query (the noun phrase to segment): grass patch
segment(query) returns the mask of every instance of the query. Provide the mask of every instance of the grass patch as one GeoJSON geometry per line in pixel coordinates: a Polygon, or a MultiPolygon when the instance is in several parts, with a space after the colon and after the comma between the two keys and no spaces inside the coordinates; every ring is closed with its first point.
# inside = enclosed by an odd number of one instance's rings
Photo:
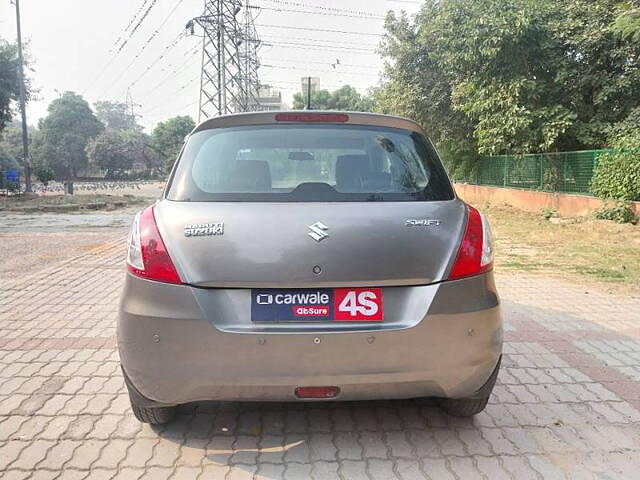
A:
{"type": "Polygon", "coordinates": [[[601,279],[610,279],[623,280],[627,278],[624,272],[619,271],[600,268],[578,266],[574,269],[576,273],[587,275],[594,276],[601,279]]]}
{"type": "Polygon", "coordinates": [[[513,269],[521,271],[536,271],[540,268],[536,265],[533,265],[525,262],[509,261],[505,261],[500,263],[501,267],[508,269],[513,269]]]}
{"type": "Polygon", "coordinates": [[[47,195],[30,197],[30,196],[0,197],[0,210],[9,211],[55,211],[56,207],[60,207],[60,211],[64,211],[64,207],[76,207],[75,210],[83,209],[112,209],[123,208],[132,205],[139,205],[149,203],[149,199],[130,195],[118,196],[120,195],[96,194],[78,194],[74,195],[47,195]]]}

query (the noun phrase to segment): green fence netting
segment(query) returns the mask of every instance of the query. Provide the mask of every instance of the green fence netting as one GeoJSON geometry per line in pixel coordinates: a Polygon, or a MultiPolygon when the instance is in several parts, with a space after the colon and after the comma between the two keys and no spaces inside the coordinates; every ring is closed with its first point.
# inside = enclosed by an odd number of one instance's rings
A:
{"type": "Polygon", "coordinates": [[[512,155],[484,156],[480,158],[480,164],[476,174],[455,180],[474,184],[557,192],[591,194],[590,185],[600,155],[610,150],[590,150],[586,151],[565,152],[542,154],[512,155]]]}

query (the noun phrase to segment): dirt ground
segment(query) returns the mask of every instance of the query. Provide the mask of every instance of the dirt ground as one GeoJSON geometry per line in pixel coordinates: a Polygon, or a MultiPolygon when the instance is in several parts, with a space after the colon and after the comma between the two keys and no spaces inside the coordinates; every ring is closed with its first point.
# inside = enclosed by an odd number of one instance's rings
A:
{"type": "Polygon", "coordinates": [[[490,220],[496,242],[496,268],[501,271],[537,273],[575,281],[583,284],[598,285],[606,291],[640,296],[640,226],[601,220],[588,217],[546,219],[543,214],[532,214],[508,206],[476,205],[479,209],[487,214],[490,220]]]}
{"type": "Polygon", "coordinates": [[[7,279],[15,275],[27,275],[55,262],[76,256],[115,240],[125,237],[137,208],[130,208],[124,210],[86,214],[58,214],[14,215],[0,214],[0,250],[2,257],[0,264],[0,278],[7,279]]]}
{"type": "Polygon", "coordinates": [[[71,213],[41,213],[25,214],[0,212],[0,279],[8,279],[16,275],[27,275],[55,262],[76,256],[115,240],[126,236],[133,217],[145,204],[152,204],[162,191],[163,183],[151,183],[139,184],[129,183],[110,184],[111,188],[106,184],[78,184],[77,194],[71,197],[52,192],[38,198],[26,201],[32,203],[84,203],[102,201],[107,196],[114,198],[122,198],[126,195],[133,195],[137,199],[136,205],[109,211],[86,211],[71,213]]]}

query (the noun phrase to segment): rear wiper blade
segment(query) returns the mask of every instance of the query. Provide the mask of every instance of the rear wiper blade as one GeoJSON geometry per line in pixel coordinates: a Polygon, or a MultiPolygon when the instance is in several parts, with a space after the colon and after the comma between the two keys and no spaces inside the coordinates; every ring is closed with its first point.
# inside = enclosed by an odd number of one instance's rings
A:
{"type": "Polygon", "coordinates": [[[366,201],[371,202],[380,202],[384,201],[384,197],[381,195],[371,194],[373,195],[368,196],[366,200],[366,201]]]}

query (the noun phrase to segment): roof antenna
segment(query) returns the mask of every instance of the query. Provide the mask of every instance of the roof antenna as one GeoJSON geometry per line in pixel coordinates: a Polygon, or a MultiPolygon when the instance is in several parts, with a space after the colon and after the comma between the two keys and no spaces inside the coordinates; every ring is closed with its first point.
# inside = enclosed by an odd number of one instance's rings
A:
{"type": "Polygon", "coordinates": [[[311,78],[309,75],[308,80],[308,84],[307,101],[307,105],[306,109],[309,110],[311,110],[311,78]]]}

